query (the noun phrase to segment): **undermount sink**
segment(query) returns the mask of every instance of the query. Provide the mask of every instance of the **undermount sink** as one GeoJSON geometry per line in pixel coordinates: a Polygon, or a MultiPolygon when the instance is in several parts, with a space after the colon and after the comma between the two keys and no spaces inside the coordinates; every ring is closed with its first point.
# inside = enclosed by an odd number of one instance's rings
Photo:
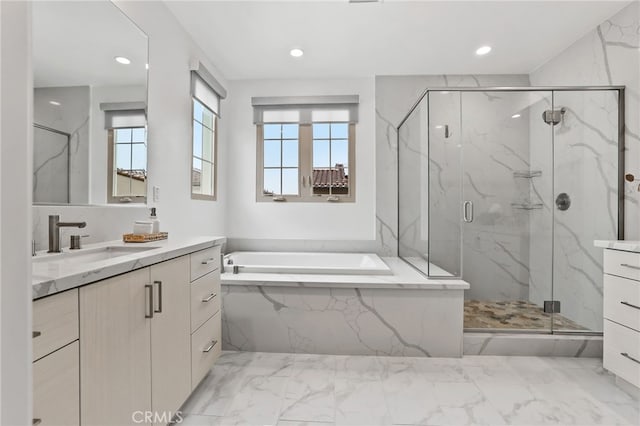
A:
{"type": "Polygon", "coordinates": [[[33,258],[33,263],[62,263],[66,264],[77,263],[88,263],[102,261],[155,249],[158,247],[144,246],[109,246],[105,247],[91,248],[86,249],[72,250],[67,249],[63,252],[59,254],[52,254],[33,258]]]}

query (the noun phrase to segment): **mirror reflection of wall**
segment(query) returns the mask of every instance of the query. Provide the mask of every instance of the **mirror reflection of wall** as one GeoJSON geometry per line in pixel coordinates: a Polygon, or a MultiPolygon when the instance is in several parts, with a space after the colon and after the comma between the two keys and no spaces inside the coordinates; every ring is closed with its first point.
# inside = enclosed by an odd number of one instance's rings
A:
{"type": "Polygon", "coordinates": [[[34,132],[34,157],[33,198],[34,204],[96,204],[146,201],[147,164],[146,113],[148,55],[147,36],[110,1],[79,2],[69,1],[33,2],[34,132]]]}

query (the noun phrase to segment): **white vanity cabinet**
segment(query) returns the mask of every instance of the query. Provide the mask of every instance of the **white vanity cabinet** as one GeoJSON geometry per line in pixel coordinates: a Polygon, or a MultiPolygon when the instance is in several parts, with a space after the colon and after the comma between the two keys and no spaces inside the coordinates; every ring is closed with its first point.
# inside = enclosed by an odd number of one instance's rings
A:
{"type": "Polygon", "coordinates": [[[606,249],[604,253],[604,333],[603,364],[605,368],[636,387],[640,387],[640,253],[606,249]]]}
{"type": "MultiPolygon", "coordinates": [[[[192,329],[192,267],[194,253],[80,288],[81,419],[83,425],[139,424],[148,411],[155,425],[168,423],[193,390],[193,350],[201,351],[199,346],[194,348],[192,329]]],[[[215,360],[209,357],[207,365],[209,370],[215,360]]],[[[214,298],[220,298],[218,288],[214,298]]],[[[209,287],[199,289],[209,291],[209,287]]]]}
{"type": "Polygon", "coordinates": [[[33,351],[34,355],[33,372],[33,425],[60,425],[71,426],[80,424],[80,390],[78,329],[78,291],[74,289],[35,301],[33,305],[33,351]]]}

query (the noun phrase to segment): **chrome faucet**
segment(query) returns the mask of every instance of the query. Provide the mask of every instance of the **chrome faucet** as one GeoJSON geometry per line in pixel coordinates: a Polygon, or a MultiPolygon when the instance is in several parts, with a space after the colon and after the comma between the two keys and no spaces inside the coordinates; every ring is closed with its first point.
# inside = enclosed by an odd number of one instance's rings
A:
{"type": "Polygon", "coordinates": [[[73,227],[82,228],[86,227],[86,222],[60,222],[60,218],[59,215],[49,215],[49,253],[61,253],[60,244],[60,227],[73,227]]]}

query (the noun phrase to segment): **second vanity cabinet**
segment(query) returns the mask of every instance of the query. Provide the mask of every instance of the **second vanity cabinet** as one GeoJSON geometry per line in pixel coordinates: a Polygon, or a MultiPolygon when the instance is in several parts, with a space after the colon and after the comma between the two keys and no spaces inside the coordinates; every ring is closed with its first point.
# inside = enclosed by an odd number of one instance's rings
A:
{"type": "Polygon", "coordinates": [[[603,367],[637,388],[640,388],[640,253],[606,249],[604,253],[604,296],[603,300],[604,322],[603,367]]]}

